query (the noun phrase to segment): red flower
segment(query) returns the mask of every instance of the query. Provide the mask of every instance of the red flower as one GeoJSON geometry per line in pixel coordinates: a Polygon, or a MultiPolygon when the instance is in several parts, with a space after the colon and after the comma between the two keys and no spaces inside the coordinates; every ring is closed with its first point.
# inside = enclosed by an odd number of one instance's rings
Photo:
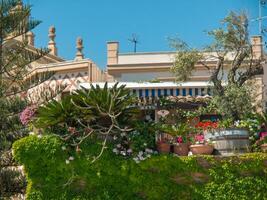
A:
{"type": "Polygon", "coordinates": [[[183,138],[180,136],[177,137],[177,142],[179,143],[183,143],[183,138]]]}
{"type": "Polygon", "coordinates": [[[205,122],[199,122],[196,126],[196,128],[201,128],[205,130],[207,129],[214,128],[214,129],[218,127],[218,122],[207,121],[205,122]]]}

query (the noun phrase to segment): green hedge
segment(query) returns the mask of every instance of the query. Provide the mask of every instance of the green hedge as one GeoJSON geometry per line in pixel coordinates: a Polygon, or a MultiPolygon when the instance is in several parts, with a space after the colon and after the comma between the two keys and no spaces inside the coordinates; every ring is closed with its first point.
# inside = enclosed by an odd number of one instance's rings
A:
{"type": "Polygon", "coordinates": [[[98,146],[88,142],[83,146],[83,150],[80,154],[72,153],[75,159],[68,164],[64,161],[70,156],[67,152],[62,150],[62,143],[56,136],[45,136],[41,138],[34,136],[29,136],[14,143],[13,147],[15,159],[24,165],[28,183],[27,188],[27,199],[31,200],[42,199],[74,199],[79,200],[84,199],[103,200],[110,199],[119,200],[146,199],[150,200],[165,199],[196,199],[237,200],[267,199],[267,155],[259,153],[227,158],[206,156],[200,157],[185,157],[183,158],[170,155],[157,155],[147,160],[137,164],[130,159],[125,159],[115,155],[110,149],[107,149],[101,158],[92,165],[88,158],[90,152],[97,152],[98,146]]]}

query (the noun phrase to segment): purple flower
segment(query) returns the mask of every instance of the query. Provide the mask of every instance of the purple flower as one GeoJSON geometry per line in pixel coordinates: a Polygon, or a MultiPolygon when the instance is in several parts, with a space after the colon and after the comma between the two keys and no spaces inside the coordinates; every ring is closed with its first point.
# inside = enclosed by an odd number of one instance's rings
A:
{"type": "Polygon", "coordinates": [[[24,109],[21,113],[20,116],[20,120],[23,125],[27,125],[31,120],[34,115],[35,115],[37,108],[35,105],[31,105],[33,106],[29,106],[24,109]]]}

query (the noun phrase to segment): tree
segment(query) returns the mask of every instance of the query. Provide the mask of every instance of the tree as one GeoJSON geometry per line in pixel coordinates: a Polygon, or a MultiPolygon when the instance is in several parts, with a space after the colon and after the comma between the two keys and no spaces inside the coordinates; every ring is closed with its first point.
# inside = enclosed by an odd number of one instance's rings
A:
{"type": "Polygon", "coordinates": [[[170,39],[171,46],[175,48],[177,51],[172,69],[172,71],[175,75],[178,81],[187,81],[190,77],[195,69],[196,64],[203,66],[211,73],[210,80],[213,85],[213,91],[216,98],[218,107],[222,108],[228,116],[234,119],[239,119],[245,111],[241,109],[242,113],[237,109],[238,107],[251,108],[252,101],[250,97],[246,99],[245,103],[241,101],[236,101],[237,96],[249,94],[248,86],[250,82],[255,76],[263,74],[263,57],[256,55],[253,51],[254,47],[249,40],[248,21],[247,15],[244,13],[236,14],[238,13],[231,12],[222,22],[222,27],[209,32],[208,33],[213,39],[214,42],[201,51],[197,49],[191,48],[184,42],[178,39],[170,39]],[[236,91],[241,93],[238,95],[234,95],[236,91]],[[217,64],[210,64],[211,60],[217,64]],[[246,106],[243,104],[251,104],[246,106]]]}
{"type": "MultiPolygon", "coordinates": [[[[52,73],[43,73],[31,75],[32,72],[31,63],[41,58],[49,52],[47,49],[38,49],[28,48],[28,42],[25,34],[40,24],[40,21],[33,20],[30,16],[31,8],[29,5],[23,5],[20,0],[1,0],[0,3],[0,170],[1,180],[10,180],[10,186],[13,183],[11,179],[14,173],[12,169],[8,170],[7,166],[13,164],[10,149],[13,142],[17,139],[25,135],[27,132],[20,122],[19,119],[19,113],[24,109],[28,102],[26,98],[23,98],[28,89],[32,88],[50,78],[52,73]]],[[[7,185],[1,185],[0,190],[1,198],[4,192],[8,192],[7,185]]],[[[12,188],[12,192],[16,190],[16,188],[12,188]]]]}
{"type": "Polygon", "coordinates": [[[30,18],[31,7],[28,5],[22,5],[22,2],[18,0],[2,0],[0,3],[0,110],[1,108],[0,117],[0,136],[1,134],[0,150],[7,146],[2,143],[10,139],[14,141],[14,137],[17,130],[21,129],[18,119],[18,115],[26,105],[26,100],[21,98],[24,93],[30,88],[35,86],[46,80],[52,75],[47,73],[37,74],[32,78],[27,78],[31,72],[31,63],[41,58],[48,53],[48,49],[42,49],[30,50],[27,48],[28,44],[25,34],[41,23],[30,18]]]}

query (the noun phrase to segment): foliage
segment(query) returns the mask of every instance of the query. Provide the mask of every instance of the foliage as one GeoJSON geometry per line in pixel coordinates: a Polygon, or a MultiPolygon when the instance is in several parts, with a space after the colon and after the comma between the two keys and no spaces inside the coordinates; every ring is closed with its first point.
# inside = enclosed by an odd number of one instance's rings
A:
{"type": "Polygon", "coordinates": [[[211,73],[210,80],[213,85],[213,92],[215,97],[217,97],[216,104],[223,114],[236,120],[240,119],[248,110],[251,111],[252,103],[250,97],[250,92],[247,86],[248,82],[254,78],[255,76],[263,74],[263,65],[262,67],[263,56],[255,56],[253,52],[253,47],[248,36],[248,19],[245,13],[237,13],[231,12],[222,22],[222,27],[209,32],[207,33],[214,39],[213,43],[208,46],[202,51],[190,48],[187,44],[179,39],[171,39],[171,46],[175,48],[177,51],[174,63],[172,69],[177,78],[177,81],[185,81],[189,79],[195,69],[195,65],[200,65],[206,68],[211,73]],[[211,67],[209,62],[211,59],[217,63],[211,67]]]}
{"type": "Polygon", "coordinates": [[[57,136],[46,136],[39,138],[36,136],[30,136],[17,141],[13,146],[15,157],[20,163],[24,165],[28,183],[27,190],[27,199],[109,199],[146,199],[150,200],[165,199],[202,199],[230,199],[226,197],[233,197],[233,199],[256,200],[266,199],[267,180],[266,163],[267,158],[265,154],[249,154],[238,157],[212,157],[208,156],[198,157],[176,157],[169,155],[155,155],[149,159],[137,164],[131,159],[125,159],[115,155],[110,147],[105,151],[100,159],[93,166],[88,160],[92,152],[98,152],[100,147],[96,145],[97,141],[86,141],[83,145],[83,152],[79,153],[71,152],[76,162],[65,163],[65,159],[69,157],[69,152],[62,150],[63,143],[57,136]]]}
{"type": "Polygon", "coordinates": [[[36,121],[35,119],[34,125],[39,128],[52,128],[56,130],[57,128],[61,127],[65,124],[69,127],[77,126],[78,123],[76,119],[79,115],[79,111],[76,108],[71,101],[73,96],[69,95],[70,96],[65,96],[59,101],[54,99],[50,101],[44,106],[40,106],[37,111],[36,121]]]}
{"type": "Polygon", "coordinates": [[[121,137],[130,131],[135,117],[138,112],[135,106],[136,98],[125,87],[125,85],[119,86],[116,83],[113,87],[109,88],[107,82],[102,89],[99,85],[91,85],[89,90],[84,88],[71,95],[64,98],[60,101],[51,101],[38,109],[35,124],[37,127],[44,128],[45,131],[49,130],[55,134],[60,135],[61,139],[69,146],[76,148],[77,151],[81,151],[80,146],[87,139],[93,137],[98,137],[103,139],[102,148],[98,156],[91,161],[93,162],[100,157],[106,147],[106,144],[109,139],[113,137],[121,137]]]}
{"type": "Polygon", "coordinates": [[[145,151],[146,148],[153,149],[155,149],[155,135],[158,131],[158,125],[153,122],[144,122],[140,121],[136,123],[133,128],[134,130],[129,134],[130,146],[131,148],[134,152],[145,151]]]}
{"type": "Polygon", "coordinates": [[[250,90],[253,88],[247,85],[241,87],[236,85],[232,85],[228,84],[224,89],[224,94],[223,99],[220,95],[215,95],[212,100],[213,105],[217,105],[217,109],[218,113],[222,113],[225,119],[226,118],[231,118],[234,120],[242,119],[243,118],[249,113],[253,112],[255,109],[252,104],[253,100],[252,95],[251,97],[252,90],[250,90]]]}
{"type": "Polygon", "coordinates": [[[23,193],[23,191],[26,187],[26,180],[25,178],[17,168],[13,167],[4,167],[6,168],[2,168],[0,172],[0,185],[1,197],[4,196],[8,196],[15,193],[23,193]]]}

